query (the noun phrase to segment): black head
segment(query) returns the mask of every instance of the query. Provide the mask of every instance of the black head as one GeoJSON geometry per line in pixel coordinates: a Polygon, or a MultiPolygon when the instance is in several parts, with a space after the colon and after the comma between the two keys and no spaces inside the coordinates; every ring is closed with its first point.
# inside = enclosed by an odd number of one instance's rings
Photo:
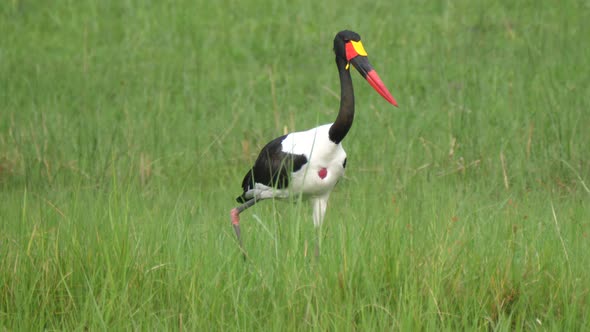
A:
{"type": "Polygon", "coordinates": [[[350,41],[359,42],[361,39],[360,35],[355,32],[348,30],[345,30],[338,32],[334,39],[334,52],[337,58],[347,61],[346,48],[346,44],[350,42],[350,41]]]}
{"type": "Polygon", "coordinates": [[[382,97],[395,106],[398,104],[383,83],[369,62],[367,57],[367,53],[361,41],[360,35],[350,30],[343,30],[336,35],[334,41],[334,52],[336,56],[336,62],[339,70],[343,70],[348,71],[351,63],[355,68],[382,97]]]}

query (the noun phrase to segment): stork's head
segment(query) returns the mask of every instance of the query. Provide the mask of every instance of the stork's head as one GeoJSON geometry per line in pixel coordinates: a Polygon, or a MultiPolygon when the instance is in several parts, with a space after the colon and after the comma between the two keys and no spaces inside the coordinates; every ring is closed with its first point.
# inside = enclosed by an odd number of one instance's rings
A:
{"type": "Polygon", "coordinates": [[[395,106],[397,106],[397,103],[367,59],[367,53],[365,50],[360,37],[357,33],[347,30],[343,30],[336,35],[334,41],[334,52],[336,56],[336,60],[339,65],[344,64],[346,70],[349,70],[351,64],[368,82],[382,97],[395,106]]]}

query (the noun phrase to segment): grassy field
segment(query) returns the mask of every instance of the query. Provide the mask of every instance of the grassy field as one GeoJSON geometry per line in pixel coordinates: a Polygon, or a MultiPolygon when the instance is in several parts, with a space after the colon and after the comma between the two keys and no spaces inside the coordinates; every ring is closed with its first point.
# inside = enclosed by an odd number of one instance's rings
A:
{"type": "Polygon", "coordinates": [[[586,1],[335,1],[292,1],[288,4],[265,1],[27,1],[11,0],[0,4],[0,328],[4,330],[309,330],[364,331],[403,330],[586,330],[590,328],[590,4],[586,1]],[[311,254],[316,237],[309,205],[267,201],[242,214],[242,231],[250,259],[242,261],[228,217],[244,175],[264,143],[288,130],[302,130],[333,121],[338,107],[338,77],[331,48],[335,33],[347,27],[360,33],[372,63],[401,106],[393,109],[354,72],[358,116],[344,145],[348,153],[347,175],[333,192],[322,232],[321,256],[311,254]]]}

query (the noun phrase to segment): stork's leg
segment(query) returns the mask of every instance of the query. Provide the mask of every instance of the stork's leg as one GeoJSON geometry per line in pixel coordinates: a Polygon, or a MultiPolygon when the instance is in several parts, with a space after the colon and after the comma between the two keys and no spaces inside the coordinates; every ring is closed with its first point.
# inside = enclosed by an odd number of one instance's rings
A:
{"type": "Polygon", "coordinates": [[[313,208],[313,217],[314,225],[317,231],[316,237],[315,250],[315,256],[318,258],[319,254],[322,235],[321,234],[321,226],[323,222],[325,216],[329,194],[324,196],[315,198],[312,200],[313,208]]]}
{"type": "Polygon", "coordinates": [[[255,204],[259,201],[261,201],[254,198],[253,198],[243,203],[245,204],[240,205],[237,207],[232,209],[230,212],[232,224],[235,231],[240,248],[244,254],[244,259],[245,257],[245,252],[243,248],[239,223],[240,220],[239,215],[242,212],[255,204]]]}

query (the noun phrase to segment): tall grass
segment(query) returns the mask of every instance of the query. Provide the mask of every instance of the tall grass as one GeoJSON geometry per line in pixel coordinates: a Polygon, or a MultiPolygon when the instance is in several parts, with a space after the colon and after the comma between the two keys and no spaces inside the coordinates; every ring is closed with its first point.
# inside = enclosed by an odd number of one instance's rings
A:
{"type": "Polygon", "coordinates": [[[0,8],[0,330],[160,329],[207,330],[465,330],[584,330],[590,326],[589,310],[590,223],[589,96],[590,7],[581,1],[499,1],[305,2],[220,2],[60,1],[51,3],[13,0],[0,8]],[[243,234],[250,260],[243,263],[228,220],[242,177],[265,142],[287,131],[303,130],[335,119],[338,85],[331,47],[333,35],[345,27],[360,32],[372,63],[402,106],[393,110],[355,74],[358,114],[344,145],[349,154],[346,177],[332,195],[321,237],[321,254],[316,260],[312,254],[315,237],[309,205],[267,201],[243,213],[243,234]]]}

